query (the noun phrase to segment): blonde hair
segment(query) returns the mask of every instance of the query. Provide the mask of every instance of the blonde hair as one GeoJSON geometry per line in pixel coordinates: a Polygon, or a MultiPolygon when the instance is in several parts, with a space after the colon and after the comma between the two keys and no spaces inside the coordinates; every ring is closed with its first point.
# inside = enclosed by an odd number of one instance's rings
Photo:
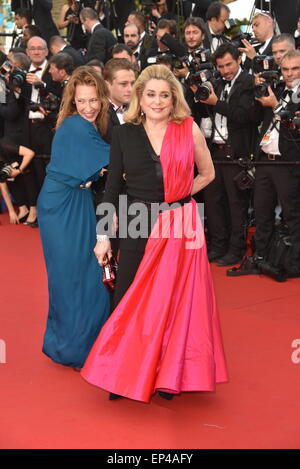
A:
{"type": "Polygon", "coordinates": [[[98,116],[96,120],[96,123],[101,135],[104,136],[107,130],[109,109],[108,90],[103,78],[90,66],[81,66],[76,68],[69,80],[65,88],[60,108],[56,125],[56,129],[60,126],[65,119],[70,116],[77,113],[75,102],[75,94],[77,85],[94,86],[99,100],[101,104],[101,108],[98,116]]]}
{"type": "Polygon", "coordinates": [[[191,114],[190,109],[184,98],[182,87],[170,69],[164,65],[160,65],[156,64],[148,67],[141,73],[133,87],[132,95],[130,105],[128,110],[124,116],[124,121],[137,125],[143,122],[145,118],[141,110],[140,101],[146,85],[148,81],[152,79],[165,80],[169,85],[171,90],[173,101],[173,107],[169,119],[177,123],[181,123],[191,114]]]}

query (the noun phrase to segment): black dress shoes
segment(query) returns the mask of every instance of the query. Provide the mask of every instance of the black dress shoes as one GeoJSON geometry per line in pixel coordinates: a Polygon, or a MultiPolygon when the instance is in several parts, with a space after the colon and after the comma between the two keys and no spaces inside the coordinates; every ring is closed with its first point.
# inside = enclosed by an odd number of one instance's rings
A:
{"type": "Polygon", "coordinates": [[[174,396],[175,395],[170,393],[159,391],[158,393],[160,397],[161,397],[167,400],[172,400],[174,396]]]}
{"type": "Polygon", "coordinates": [[[209,262],[211,262],[217,260],[221,258],[225,255],[225,252],[223,251],[219,251],[212,249],[208,251],[208,258],[209,262]]]}
{"type": "Polygon", "coordinates": [[[243,257],[243,255],[237,255],[233,253],[228,253],[222,257],[218,259],[217,264],[217,266],[231,266],[242,263],[241,262],[243,257]]]}
{"type": "Polygon", "coordinates": [[[118,395],[119,394],[109,393],[109,400],[115,400],[124,398],[124,396],[118,395]]]}

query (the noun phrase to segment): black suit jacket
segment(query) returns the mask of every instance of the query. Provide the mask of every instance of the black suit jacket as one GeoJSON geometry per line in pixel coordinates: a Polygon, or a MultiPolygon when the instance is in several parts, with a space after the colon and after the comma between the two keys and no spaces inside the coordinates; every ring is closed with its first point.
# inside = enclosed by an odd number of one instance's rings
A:
{"type": "MultiPolygon", "coordinates": [[[[23,132],[22,141],[24,146],[28,146],[30,149],[30,137],[29,139],[30,132],[29,125],[30,127],[29,114],[29,106],[31,98],[32,86],[26,83],[22,90],[22,96],[24,97],[26,105],[25,112],[23,132]]],[[[62,91],[61,84],[53,81],[47,67],[42,76],[42,81],[47,84],[44,90],[46,94],[51,92],[60,98],[62,91]]],[[[47,115],[43,121],[43,123],[49,130],[51,134],[55,126],[55,124],[57,113],[51,113],[47,115]]]]}
{"type": "Polygon", "coordinates": [[[196,4],[192,14],[193,17],[202,17],[204,20],[208,6],[215,0],[194,0],[192,1],[185,1],[183,5],[183,9],[184,17],[186,18],[192,15],[191,14],[192,3],[196,4]]]}
{"type": "Polygon", "coordinates": [[[110,144],[112,143],[112,136],[113,128],[116,126],[121,125],[116,112],[115,111],[112,105],[113,104],[110,104],[109,111],[109,116],[107,132],[105,136],[105,140],[110,144]]]}
{"type": "MultiPolygon", "coordinates": [[[[214,118],[217,113],[227,117],[228,139],[227,143],[233,148],[233,157],[238,158],[248,156],[254,153],[258,132],[258,127],[259,117],[257,114],[257,110],[254,99],[253,84],[253,77],[243,70],[231,88],[227,100],[219,100],[216,105],[211,107],[213,114],[213,130],[215,126],[214,118]]],[[[216,95],[220,97],[225,84],[224,80],[220,79],[217,83],[215,89],[216,95]]]]}
{"type": "Polygon", "coordinates": [[[105,28],[99,23],[95,28],[91,36],[89,41],[87,53],[85,57],[86,63],[93,59],[97,59],[104,63],[108,61],[110,57],[110,51],[112,47],[117,43],[116,39],[112,33],[112,32],[105,28]]]}
{"type": "MultiPolygon", "coordinates": [[[[212,35],[209,28],[208,24],[206,22],[206,28],[205,37],[203,41],[203,45],[205,49],[209,49],[211,48],[212,40],[213,40],[212,35]]],[[[220,45],[225,42],[229,42],[229,39],[223,34],[220,35],[219,45],[220,45]]]]}
{"type": "Polygon", "coordinates": [[[65,53],[71,56],[73,60],[74,64],[74,67],[77,68],[77,67],[85,64],[84,59],[81,53],[75,49],[70,45],[68,45],[61,51],[59,52],[65,53]]]}
{"type": "MultiPolygon", "coordinates": [[[[266,48],[263,51],[262,55],[272,56],[272,44],[274,36],[273,37],[266,48]]],[[[253,60],[252,60],[247,57],[243,65],[243,69],[244,68],[249,71],[249,70],[253,68],[253,60]]],[[[260,45],[254,45],[254,47],[256,50],[257,55],[260,55],[258,51],[259,48],[260,50],[260,45]]]]}
{"type": "Polygon", "coordinates": [[[53,4],[52,0],[33,0],[33,5],[31,9],[32,16],[36,25],[41,32],[43,38],[48,42],[51,37],[55,35],[59,35],[58,30],[52,18],[51,11],[53,4]]]}
{"type": "MultiPolygon", "coordinates": [[[[279,130],[279,150],[285,161],[300,161],[300,151],[299,142],[295,142],[295,140],[299,140],[299,133],[277,122],[276,126],[279,130]]],[[[263,120],[257,143],[256,152],[257,158],[259,159],[261,155],[260,146],[261,141],[268,129],[273,119],[274,115],[272,108],[268,107],[264,107],[257,103],[257,110],[259,118],[263,120]]],[[[300,111],[300,103],[294,103],[291,101],[286,105],[286,109],[290,110],[293,114],[297,111],[300,111]]],[[[279,100],[286,85],[282,84],[274,92],[278,100],[279,100]]],[[[300,88],[298,88],[298,92],[300,92],[300,88]]]]}

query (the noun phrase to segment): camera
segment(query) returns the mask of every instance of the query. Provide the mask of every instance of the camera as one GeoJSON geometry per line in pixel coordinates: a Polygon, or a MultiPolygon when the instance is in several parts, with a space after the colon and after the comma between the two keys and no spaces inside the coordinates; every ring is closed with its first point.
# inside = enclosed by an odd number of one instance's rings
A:
{"type": "Polygon", "coordinates": [[[27,71],[22,69],[18,67],[14,67],[9,61],[5,61],[2,65],[0,69],[0,74],[4,79],[6,83],[7,88],[14,90],[19,87],[20,87],[25,83],[26,79],[27,71]],[[7,76],[8,74],[8,78],[7,80],[7,76]]]}
{"type": "Polygon", "coordinates": [[[237,48],[241,48],[245,47],[243,43],[242,44],[242,40],[246,40],[251,43],[255,42],[255,40],[252,36],[251,33],[246,33],[240,32],[231,39],[231,44],[235,46],[237,48]]]}
{"type": "Polygon", "coordinates": [[[254,187],[255,177],[255,168],[252,163],[251,159],[247,157],[243,157],[245,158],[239,158],[238,161],[239,165],[244,169],[234,177],[234,180],[238,187],[242,191],[251,189],[254,187]]]}
{"type": "Polygon", "coordinates": [[[56,112],[59,110],[60,104],[60,98],[52,93],[48,93],[48,94],[44,96],[45,95],[41,94],[41,100],[39,103],[35,102],[31,102],[29,106],[30,110],[35,112],[40,110],[40,108],[42,108],[47,112],[56,112]]]}
{"type": "Polygon", "coordinates": [[[186,81],[188,86],[195,85],[197,86],[197,90],[195,94],[195,101],[203,100],[203,101],[207,100],[212,90],[216,80],[217,76],[212,63],[208,62],[197,66],[197,71],[191,72],[186,81]]]}
{"type": "Polygon", "coordinates": [[[10,164],[7,164],[3,162],[0,162],[0,183],[4,183],[5,182],[9,179],[10,175],[15,168],[16,170],[19,166],[19,164],[18,162],[14,162],[10,164]]]}
{"type": "Polygon", "coordinates": [[[260,76],[264,79],[265,79],[265,82],[255,86],[254,89],[254,96],[258,98],[264,97],[265,96],[269,96],[268,89],[269,85],[270,87],[274,87],[279,83],[279,79],[280,75],[279,72],[274,70],[272,70],[268,71],[262,72],[260,76]]]}
{"type": "Polygon", "coordinates": [[[261,55],[256,55],[253,60],[253,69],[254,73],[260,73],[268,71],[278,71],[278,67],[276,64],[273,56],[261,55]]]}
{"type": "Polygon", "coordinates": [[[277,107],[274,111],[275,119],[279,121],[284,127],[288,128],[297,132],[300,132],[300,118],[299,111],[294,112],[293,110],[289,109],[286,108],[281,105],[282,106],[277,106],[277,107]]]}

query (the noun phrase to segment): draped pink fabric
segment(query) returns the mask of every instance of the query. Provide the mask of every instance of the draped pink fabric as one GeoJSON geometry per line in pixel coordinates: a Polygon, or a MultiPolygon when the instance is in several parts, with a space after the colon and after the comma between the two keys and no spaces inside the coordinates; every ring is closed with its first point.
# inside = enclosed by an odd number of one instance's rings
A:
{"type": "MultiPolygon", "coordinates": [[[[216,383],[227,381],[227,374],[217,310],[202,226],[195,201],[189,203],[174,209],[162,212],[154,226],[146,246],[146,250],[133,283],[104,326],[90,353],[82,371],[82,376],[90,383],[117,394],[141,401],[148,402],[155,391],[159,390],[175,393],[186,391],[214,391],[216,383]]],[[[170,203],[190,195],[193,182],[194,154],[192,131],[193,120],[189,117],[181,124],[170,122],[166,132],[160,157],[163,171],[165,194],[165,201],[170,203]]]]}

